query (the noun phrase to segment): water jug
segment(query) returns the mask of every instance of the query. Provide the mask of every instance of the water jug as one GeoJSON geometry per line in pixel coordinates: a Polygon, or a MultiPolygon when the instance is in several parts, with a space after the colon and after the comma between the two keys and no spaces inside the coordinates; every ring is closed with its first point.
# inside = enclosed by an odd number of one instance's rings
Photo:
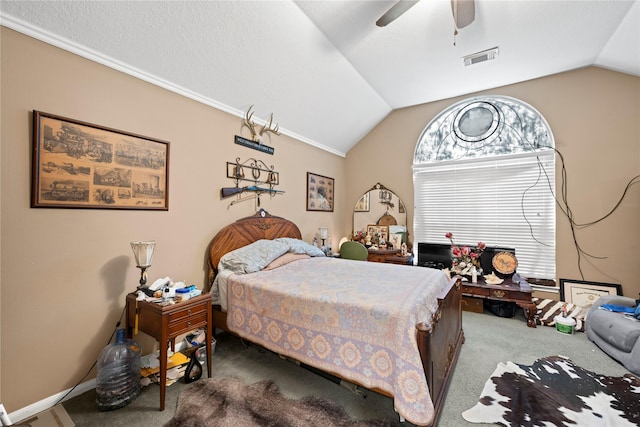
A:
{"type": "Polygon", "coordinates": [[[115,342],[104,348],[100,354],[97,363],[96,396],[96,403],[99,410],[106,411],[121,408],[132,402],[140,393],[141,388],[140,381],[140,346],[134,341],[130,339],[125,339],[125,329],[117,329],[115,342]]]}

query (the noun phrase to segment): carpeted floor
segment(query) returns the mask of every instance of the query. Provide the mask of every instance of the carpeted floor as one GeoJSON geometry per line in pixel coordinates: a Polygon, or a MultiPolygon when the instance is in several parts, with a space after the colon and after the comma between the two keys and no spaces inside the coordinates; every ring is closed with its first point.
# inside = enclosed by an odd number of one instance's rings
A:
{"type": "MultiPolygon", "coordinates": [[[[562,355],[570,358],[577,366],[606,375],[621,376],[629,371],[609,357],[588,340],[584,333],[569,335],[560,334],[551,327],[528,328],[522,312],[518,311],[514,318],[501,318],[493,315],[463,312],[463,324],[466,340],[463,346],[438,426],[444,427],[483,426],[466,422],[460,414],[475,405],[485,383],[499,362],[512,361],[516,363],[529,364],[542,357],[554,355],[562,355]]],[[[280,358],[272,353],[261,351],[253,347],[245,348],[236,337],[227,336],[218,341],[213,359],[213,376],[219,378],[234,376],[241,378],[248,383],[253,383],[266,379],[272,379],[286,397],[298,399],[310,395],[332,399],[341,405],[352,418],[363,419],[395,417],[392,400],[367,390],[365,398],[349,390],[280,358]]],[[[166,410],[159,412],[159,387],[155,385],[147,387],[136,400],[125,408],[109,412],[99,412],[95,405],[95,391],[90,391],[66,401],[63,405],[77,426],[161,426],[172,418],[180,392],[189,386],[180,382],[167,387],[166,410]]]]}

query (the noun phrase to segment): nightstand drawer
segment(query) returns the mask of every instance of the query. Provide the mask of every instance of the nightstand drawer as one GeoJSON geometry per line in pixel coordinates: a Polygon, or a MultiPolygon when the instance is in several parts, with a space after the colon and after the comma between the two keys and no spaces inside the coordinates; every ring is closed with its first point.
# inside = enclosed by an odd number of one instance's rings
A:
{"type": "Polygon", "coordinates": [[[173,321],[170,321],[168,334],[170,339],[183,333],[185,333],[202,326],[207,324],[207,314],[205,310],[200,312],[195,314],[196,315],[183,316],[177,320],[173,321]]]}
{"type": "MultiPolygon", "coordinates": [[[[178,311],[169,314],[169,322],[170,324],[174,322],[182,320],[185,318],[193,316],[198,315],[206,314],[207,306],[206,304],[199,304],[190,306],[178,311]]],[[[188,302],[184,303],[177,303],[180,304],[188,304],[188,302]]]]}

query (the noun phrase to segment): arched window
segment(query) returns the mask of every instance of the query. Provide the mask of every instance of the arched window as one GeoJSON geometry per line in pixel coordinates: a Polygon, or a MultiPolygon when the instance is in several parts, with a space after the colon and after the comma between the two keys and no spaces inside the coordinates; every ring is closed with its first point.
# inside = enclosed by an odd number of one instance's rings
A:
{"type": "Polygon", "coordinates": [[[480,240],[490,246],[515,248],[518,261],[518,271],[522,276],[555,280],[555,157],[553,136],[545,119],[531,106],[517,99],[501,96],[481,96],[458,102],[442,112],[427,125],[417,142],[413,165],[415,212],[414,217],[414,254],[418,242],[449,243],[445,236],[447,232],[453,233],[456,243],[474,245],[480,240]]]}

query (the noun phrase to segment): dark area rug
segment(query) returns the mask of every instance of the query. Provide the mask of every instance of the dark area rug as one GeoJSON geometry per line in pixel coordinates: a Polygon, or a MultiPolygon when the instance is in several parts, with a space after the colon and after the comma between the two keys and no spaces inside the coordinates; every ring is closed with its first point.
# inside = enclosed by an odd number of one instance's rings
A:
{"type": "Polygon", "coordinates": [[[312,396],[297,400],[289,399],[282,395],[277,385],[271,381],[265,380],[249,386],[237,378],[223,378],[221,379],[203,379],[194,383],[180,394],[175,415],[164,427],[235,427],[239,426],[248,427],[270,426],[275,427],[387,427],[399,425],[388,420],[359,421],[349,418],[343,408],[333,401],[312,396]]]}
{"type": "Polygon", "coordinates": [[[591,372],[576,365],[569,359],[561,356],[552,356],[536,360],[532,366],[516,364],[512,362],[500,363],[485,385],[478,403],[472,408],[462,413],[464,420],[476,423],[494,423],[506,426],[541,426],[546,425],[574,427],[605,427],[640,426],[640,378],[630,374],[619,377],[607,376],[591,372]]]}

